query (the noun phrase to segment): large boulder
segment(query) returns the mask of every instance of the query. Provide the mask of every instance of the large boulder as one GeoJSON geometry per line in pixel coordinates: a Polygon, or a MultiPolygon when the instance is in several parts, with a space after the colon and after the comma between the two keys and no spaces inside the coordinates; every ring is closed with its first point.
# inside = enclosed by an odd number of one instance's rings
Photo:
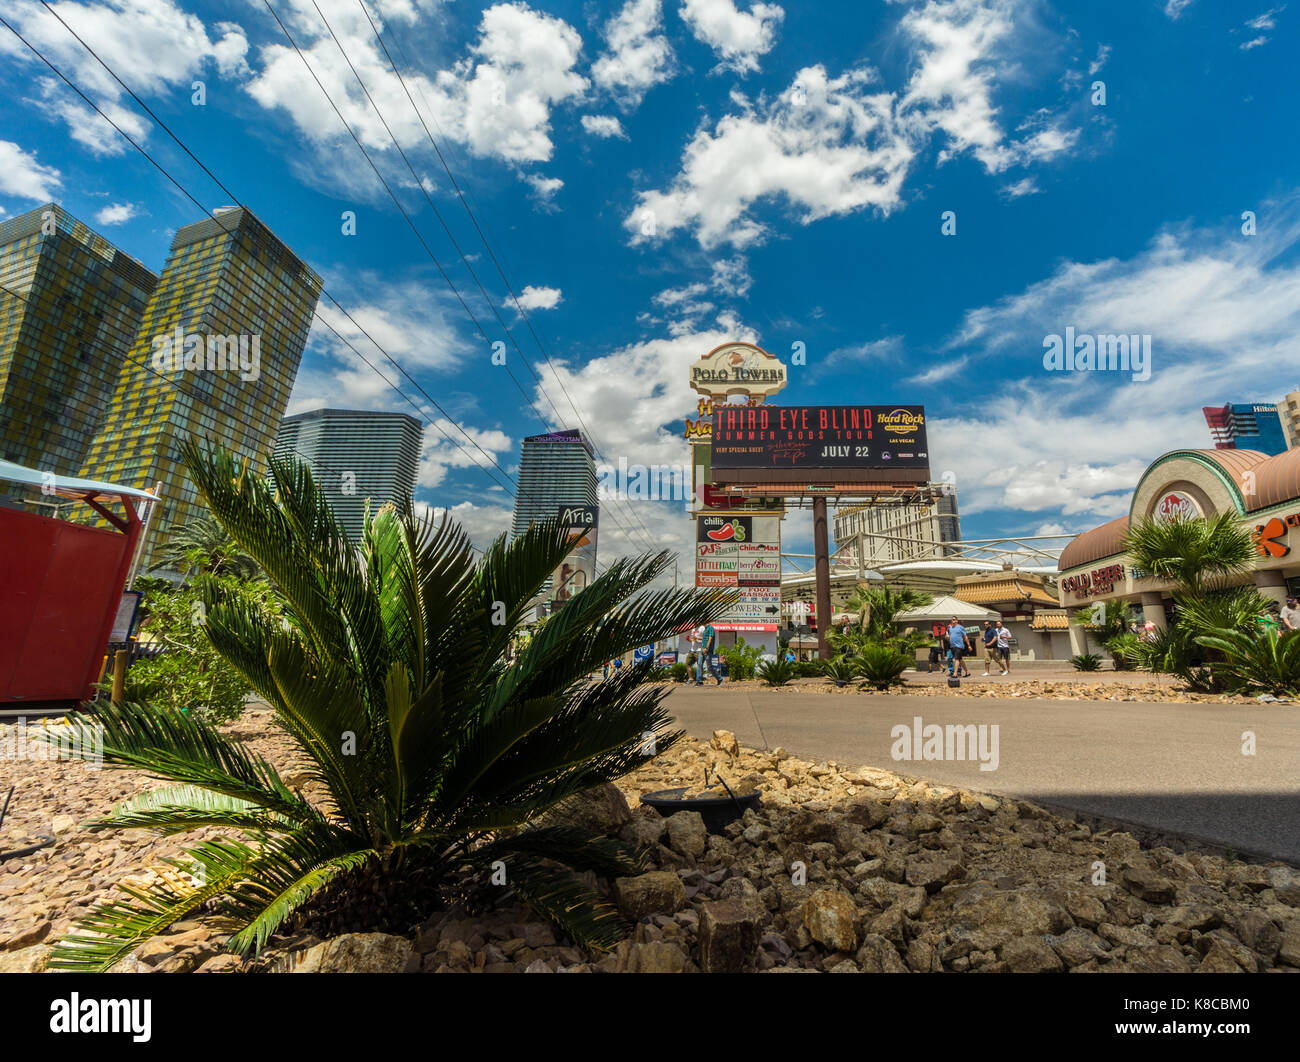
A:
{"type": "Polygon", "coordinates": [[[39,973],[45,971],[51,947],[44,944],[37,944],[32,946],[0,953],[0,974],[9,973],[39,973]]]}
{"type": "Polygon", "coordinates": [[[402,937],[380,933],[351,933],[330,939],[292,958],[287,972],[296,973],[399,973],[407,971],[415,955],[410,941],[402,937]]]}
{"type": "Polygon", "coordinates": [[[1061,960],[1043,937],[1019,937],[1008,941],[1001,950],[1001,958],[1010,972],[1021,973],[1043,973],[1062,972],[1065,968],[1061,960]]]}
{"type": "Polygon", "coordinates": [[[654,871],[635,876],[616,878],[614,884],[615,897],[619,908],[626,917],[636,920],[655,914],[673,915],[687,904],[686,888],[677,874],[669,871],[654,871]]]}
{"type": "Polygon", "coordinates": [[[976,890],[956,902],[953,908],[953,939],[966,938],[974,949],[983,950],[996,949],[1016,937],[1031,935],[1040,936],[1063,933],[1073,922],[1063,908],[1033,887],[1019,889],[995,891],[981,894],[976,890]]]}
{"type": "Polygon", "coordinates": [[[625,939],[617,948],[617,971],[625,973],[684,973],[690,959],[680,947],[672,942],[635,942],[625,939]]]}
{"type": "Polygon", "coordinates": [[[1174,900],[1176,890],[1173,883],[1150,868],[1141,866],[1134,866],[1123,871],[1121,875],[1121,883],[1126,890],[1143,901],[1154,904],[1168,904],[1174,900]]]}

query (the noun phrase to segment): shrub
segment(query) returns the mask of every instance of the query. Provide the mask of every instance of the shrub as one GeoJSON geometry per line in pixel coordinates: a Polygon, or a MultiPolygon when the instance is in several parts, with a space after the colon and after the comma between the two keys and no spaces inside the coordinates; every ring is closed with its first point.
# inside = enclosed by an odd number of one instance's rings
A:
{"type": "Polygon", "coordinates": [[[1099,670],[1101,666],[1101,657],[1095,654],[1085,653],[1072,656],[1069,661],[1075,670],[1083,672],[1093,672],[1099,670]]]}
{"type": "Polygon", "coordinates": [[[913,665],[914,659],[910,653],[886,644],[864,645],[857,656],[858,669],[866,684],[881,690],[902,682],[901,676],[905,670],[913,665]]]}
{"type": "Polygon", "coordinates": [[[837,686],[843,686],[857,675],[859,670],[859,662],[841,656],[830,660],[820,662],[823,673],[834,681],[837,686]]]}
{"type": "Polygon", "coordinates": [[[758,677],[768,686],[783,686],[796,677],[796,670],[794,664],[780,660],[775,661],[763,661],[758,665],[757,670],[758,677]]]}
{"type": "Polygon", "coordinates": [[[151,884],[131,885],[78,922],[51,954],[51,968],[104,971],[155,935],[203,911],[218,911],[232,922],[228,948],[240,955],[256,954],[291,918],[323,937],[341,928],[408,933],[449,895],[486,880],[493,862],[507,860],[512,892],[581,945],[610,949],[628,930],[618,912],[583,883],[580,874],[633,875],[645,861],[630,845],[549,817],[559,804],[647,763],[645,732],[662,752],[681,735],[668,731],[667,689],[644,688],[645,667],[626,667],[605,683],[582,680],[609,659],[719,617],[729,605],[724,595],[650,587],[673,563],[669,553],[619,560],[567,602],[509,665],[503,657],[531,601],[571,551],[568,532],[553,520],[537,522],[511,542],[502,534],[476,562],[467,535],[450,519],[416,518],[409,503],[384,507],[366,520],[361,545],[354,549],[304,463],[272,459],[270,483],[226,451],[207,452],[192,440],[181,445],[191,481],[228,533],[264,570],[283,595],[283,617],[233,596],[209,608],[206,629],[214,647],[268,702],[320,798],[310,802],[269,764],[201,717],[138,704],[110,705],[54,731],[73,753],[99,746],[108,766],[142,770],[173,784],[131,796],[90,828],[146,828],[174,834],[215,826],[222,832],[185,848],[166,871],[151,884]]]}
{"type": "Polygon", "coordinates": [[[672,664],[669,669],[672,681],[680,683],[687,681],[690,675],[690,668],[686,663],[678,661],[672,664]]]}
{"type": "Polygon", "coordinates": [[[746,680],[754,677],[756,666],[763,651],[761,646],[747,644],[743,637],[738,637],[735,645],[723,648],[719,652],[722,662],[726,665],[727,677],[733,680],[746,680]]]}
{"type": "Polygon", "coordinates": [[[1112,655],[1112,662],[1115,670],[1127,670],[1130,666],[1133,647],[1137,645],[1139,641],[1137,634],[1125,633],[1107,639],[1104,643],[1104,648],[1112,655]]]}
{"type": "Polygon", "coordinates": [[[824,673],[822,667],[823,661],[819,660],[811,660],[809,661],[799,661],[793,662],[789,665],[794,668],[794,677],[803,678],[812,678],[821,677],[824,673]]]}
{"type": "Polygon", "coordinates": [[[1287,632],[1280,637],[1246,633],[1233,630],[1218,630],[1198,638],[1200,644],[1219,650],[1226,658],[1221,668],[1241,681],[1243,687],[1260,689],[1278,696],[1300,696],[1300,631],[1287,632]]]}

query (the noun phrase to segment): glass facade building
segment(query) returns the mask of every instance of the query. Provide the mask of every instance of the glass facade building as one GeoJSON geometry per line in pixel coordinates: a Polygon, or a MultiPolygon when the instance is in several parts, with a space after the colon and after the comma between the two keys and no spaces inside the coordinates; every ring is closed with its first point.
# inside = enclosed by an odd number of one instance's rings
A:
{"type": "Polygon", "coordinates": [[[1270,455],[1280,454],[1288,448],[1288,439],[1281,410],[1274,404],[1230,404],[1220,407],[1203,407],[1203,413],[1217,449],[1236,449],[1257,451],[1270,455]]]}
{"type": "Polygon", "coordinates": [[[276,438],[274,454],[277,458],[297,458],[307,463],[318,486],[323,490],[335,515],[354,543],[360,543],[367,501],[372,514],[385,503],[398,502],[414,495],[424,430],[418,418],[402,413],[326,408],[284,417],[276,438]]]}
{"type": "MultiPolygon", "coordinates": [[[[531,522],[556,518],[564,507],[586,507],[594,512],[598,509],[597,477],[592,446],[580,430],[570,429],[527,437],[523,440],[511,534],[512,540],[526,531],[531,522]]],[[[544,584],[540,599],[562,598],[568,587],[586,584],[595,576],[596,546],[593,531],[578,547],[569,559],[585,573],[575,578],[562,568],[544,584]]]]}
{"type": "Polygon", "coordinates": [[[257,475],[263,473],[300,363],[321,289],[320,278],[247,209],[229,208],[177,231],[162,273],[144,311],[141,327],[80,475],[146,489],[160,485],[163,504],[148,544],[152,553],[165,542],[170,530],[200,515],[197,494],[181,463],[179,445],[190,436],[211,440],[250,460],[257,475]]]}
{"type": "Polygon", "coordinates": [[[103,420],[135,339],[147,303],[156,287],[157,276],[53,203],[0,223],[0,458],[59,475],[78,475],[103,420]]]}

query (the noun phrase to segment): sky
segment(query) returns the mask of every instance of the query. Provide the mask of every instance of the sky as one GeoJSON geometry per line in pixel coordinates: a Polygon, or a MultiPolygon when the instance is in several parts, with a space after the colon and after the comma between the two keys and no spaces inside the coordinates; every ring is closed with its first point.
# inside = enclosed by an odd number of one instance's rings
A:
{"type": "MultiPolygon", "coordinates": [[[[416,500],[453,513],[481,545],[508,528],[522,437],[555,428],[584,428],[609,464],[689,464],[682,419],[695,413],[689,363],[726,340],[753,341],[791,366],[781,403],[924,404],[934,476],[956,484],[965,539],[1075,533],[1122,514],[1146,464],[1169,449],[1211,446],[1201,406],[1277,400],[1300,385],[1300,157],[1294,65],[1300,7],[1205,0],[948,0],[790,4],[705,0],[470,4],[438,0],[58,0],[0,0],[0,15],[208,210],[240,201],[317,271],[348,317],[323,298],[288,408],[349,407],[420,412],[428,427],[416,500]],[[1149,372],[1067,370],[1044,365],[1045,340],[1065,332],[1151,336],[1149,372]],[[56,12],[230,191],[219,188],[49,11],[56,12]]],[[[157,272],[177,228],[206,215],[7,29],[0,27],[0,219],[53,200],[157,272]]],[[[683,502],[607,502],[599,531],[602,559],[655,547],[693,553],[683,502]]],[[[811,519],[800,513],[785,521],[786,549],[811,551],[811,519]]]]}

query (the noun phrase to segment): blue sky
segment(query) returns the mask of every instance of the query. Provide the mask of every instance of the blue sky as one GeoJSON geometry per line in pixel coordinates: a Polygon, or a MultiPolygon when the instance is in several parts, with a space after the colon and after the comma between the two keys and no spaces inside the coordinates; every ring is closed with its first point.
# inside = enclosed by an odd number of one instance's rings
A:
{"type": "MultiPolygon", "coordinates": [[[[784,359],[802,342],[809,364],[794,368],[780,402],[925,403],[934,472],[956,478],[966,538],[1079,531],[1127,510],[1128,494],[1145,464],[1169,448],[1209,446],[1201,405],[1277,399],[1300,384],[1300,202],[1294,71],[1299,8],[1202,0],[1130,0],[1082,5],[1018,0],[789,4],[696,0],[476,5],[431,0],[388,0],[367,5],[407,84],[395,78],[357,0],[316,0],[376,102],[368,102],[312,0],[270,0],[487,334],[479,334],[260,0],[96,0],[51,4],[223,182],[319,272],[340,302],[504,468],[514,472],[522,435],[577,423],[575,405],[611,463],[686,463],[681,418],[694,412],[686,366],[721,341],[750,339],[784,359]],[[1072,326],[1079,334],[1151,334],[1150,380],[1123,373],[1045,371],[1043,338],[1072,326]],[[438,161],[407,88],[483,227],[547,354],[534,343],[438,161]],[[470,275],[470,266],[545,386],[545,396],[470,275]],[[426,187],[427,201],[382,124],[386,121],[426,187]],[[498,340],[525,396],[490,358],[498,340]],[[433,202],[470,261],[463,264],[432,212],[433,202]],[[355,211],[357,235],[343,235],[342,212],[355,211]],[[956,235],[940,232],[944,211],[955,213],[956,235]]],[[[156,270],[175,230],[202,215],[0,26],[0,217],[55,200],[156,270]]],[[[2,15],[211,209],[230,202],[37,2],[0,0],[2,15]]],[[[481,542],[509,525],[510,497],[433,427],[428,430],[418,500],[455,511],[481,542]]],[[[290,411],[328,404],[411,409],[318,323],[300,371],[290,411]]],[[[602,523],[602,555],[655,544],[690,551],[681,505],[618,505],[602,523]]],[[[320,313],[376,363],[383,357],[324,302],[320,313]]],[[[787,544],[808,548],[806,516],[787,520],[787,544]]],[[[402,381],[430,422],[440,416],[402,381]]]]}

